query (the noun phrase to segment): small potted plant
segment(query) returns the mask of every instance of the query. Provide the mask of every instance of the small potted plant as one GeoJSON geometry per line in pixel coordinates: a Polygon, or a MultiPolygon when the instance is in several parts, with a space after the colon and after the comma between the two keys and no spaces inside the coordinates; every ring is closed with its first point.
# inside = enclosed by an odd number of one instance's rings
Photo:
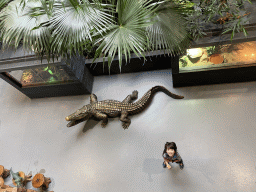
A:
{"type": "Polygon", "coordinates": [[[206,48],[208,56],[209,56],[208,61],[214,64],[219,64],[223,63],[224,59],[222,55],[220,53],[221,45],[217,45],[219,46],[211,46],[206,48]]]}

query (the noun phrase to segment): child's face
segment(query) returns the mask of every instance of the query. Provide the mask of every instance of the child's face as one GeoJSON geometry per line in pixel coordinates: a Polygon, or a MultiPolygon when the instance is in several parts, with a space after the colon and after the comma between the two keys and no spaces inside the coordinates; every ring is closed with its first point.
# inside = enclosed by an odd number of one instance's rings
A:
{"type": "Polygon", "coordinates": [[[175,152],[174,149],[167,149],[167,153],[169,156],[173,156],[175,152]]]}

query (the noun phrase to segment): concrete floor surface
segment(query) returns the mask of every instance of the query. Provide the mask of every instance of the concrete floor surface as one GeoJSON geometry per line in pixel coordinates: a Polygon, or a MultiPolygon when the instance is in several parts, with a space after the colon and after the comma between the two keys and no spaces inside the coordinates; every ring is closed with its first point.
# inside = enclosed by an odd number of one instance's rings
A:
{"type": "MultiPolygon", "coordinates": [[[[122,100],[134,90],[138,90],[139,94],[138,99],[152,87],[160,84],[175,93],[186,97],[182,100],[174,100],[162,92],[156,93],[150,106],[145,110],[137,115],[131,116],[131,124],[127,131],[123,129],[118,118],[110,119],[106,128],[101,128],[101,122],[90,120],[70,128],[66,127],[65,117],[90,102],[89,95],[36,99],[31,100],[4,81],[0,79],[0,164],[8,168],[13,168],[14,172],[21,171],[34,174],[40,172],[52,179],[49,190],[57,192],[85,192],[165,192],[169,191],[176,192],[181,191],[196,192],[251,192],[256,191],[256,177],[255,170],[256,148],[255,143],[256,137],[255,122],[256,82],[251,82],[179,88],[172,88],[171,69],[158,71],[95,77],[93,91],[97,96],[99,101],[107,99],[122,100]],[[176,142],[180,154],[184,161],[185,167],[182,171],[177,164],[173,164],[171,171],[162,167],[162,152],[166,141],[172,141],[176,142]]],[[[13,185],[10,177],[5,180],[5,184],[13,185]]],[[[33,189],[30,181],[26,188],[33,189]]]]}

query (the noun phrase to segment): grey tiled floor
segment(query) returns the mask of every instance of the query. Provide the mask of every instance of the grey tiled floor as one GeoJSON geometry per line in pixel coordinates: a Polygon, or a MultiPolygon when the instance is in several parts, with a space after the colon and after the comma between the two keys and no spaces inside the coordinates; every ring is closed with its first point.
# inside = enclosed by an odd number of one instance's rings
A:
{"type": "MultiPolygon", "coordinates": [[[[256,121],[255,101],[256,82],[202,86],[173,89],[170,70],[96,77],[93,89],[99,100],[109,99],[122,100],[134,90],[138,90],[139,98],[154,85],[162,85],[175,93],[186,96],[184,100],[175,100],[162,93],[157,93],[149,107],[139,114],[130,117],[132,122],[128,130],[123,130],[118,118],[110,119],[106,128],[101,128],[99,122],[91,120],[71,128],[66,127],[65,117],[89,102],[89,95],[80,96],[37,99],[31,100],[0,79],[0,163],[7,168],[12,167],[14,171],[23,171],[27,174],[31,171],[33,175],[39,172],[52,179],[50,189],[59,192],[68,192],[72,191],[81,192],[87,191],[94,192],[149,192],[183,191],[250,192],[256,191],[255,163],[256,155],[255,141],[256,137],[255,125],[256,121]],[[174,163],[171,170],[161,168],[163,160],[161,156],[166,141],[175,141],[185,164],[184,170],[180,170],[178,166],[174,163]]],[[[11,185],[11,179],[9,178],[4,182],[11,185]]],[[[32,188],[30,182],[27,188],[32,188]]]]}

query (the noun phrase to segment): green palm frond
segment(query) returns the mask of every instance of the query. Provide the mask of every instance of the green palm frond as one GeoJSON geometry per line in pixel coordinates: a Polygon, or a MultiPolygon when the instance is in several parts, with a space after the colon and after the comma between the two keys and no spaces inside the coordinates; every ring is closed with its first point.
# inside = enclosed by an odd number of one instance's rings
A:
{"type": "Polygon", "coordinates": [[[53,6],[55,2],[55,0],[38,0],[41,2],[41,6],[39,7],[31,7],[30,11],[27,13],[30,14],[32,16],[36,16],[48,14],[47,15],[49,19],[52,15],[53,10],[53,6]]]}
{"type": "Polygon", "coordinates": [[[14,45],[16,49],[21,42],[22,42],[24,49],[38,53],[44,52],[45,50],[50,48],[49,40],[50,38],[50,31],[47,27],[43,27],[35,30],[31,30],[43,22],[46,22],[48,19],[47,15],[41,15],[37,17],[32,17],[27,14],[31,7],[40,6],[40,1],[26,1],[26,6],[23,10],[23,6],[19,6],[21,1],[20,0],[16,0],[10,3],[1,11],[0,20],[2,20],[0,24],[0,30],[3,35],[2,36],[3,45],[14,45]]]}
{"type": "Polygon", "coordinates": [[[124,55],[127,63],[127,59],[130,58],[130,52],[132,51],[139,57],[143,56],[145,59],[143,52],[148,49],[149,44],[148,39],[146,33],[146,27],[153,24],[149,19],[152,13],[157,7],[155,5],[149,4],[153,1],[141,0],[117,0],[117,12],[118,16],[116,24],[111,26],[109,31],[102,37],[97,40],[96,43],[101,43],[96,52],[95,59],[103,52],[104,56],[108,55],[108,65],[110,70],[111,63],[115,57],[116,53],[118,53],[120,72],[121,70],[122,60],[122,56],[124,55]]]}
{"type": "Polygon", "coordinates": [[[175,53],[179,54],[184,51],[184,50],[188,45],[190,42],[190,37],[187,30],[186,31],[186,26],[184,26],[185,21],[181,14],[180,10],[175,9],[173,4],[169,2],[168,2],[161,4],[158,8],[154,13],[154,16],[151,20],[155,23],[147,28],[150,43],[150,48],[154,50],[163,49],[167,50],[171,54],[175,53]]]}
{"type": "Polygon", "coordinates": [[[86,0],[82,0],[82,3],[76,3],[79,1],[73,0],[66,0],[64,4],[60,2],[55,2],[53,6],[53,11],[52,16],[49,22],[49,26],[53,29],[52,34],[53,39],[51,48],[53,52],[59,53],[59,54],[67,56],[68,50],[71,54],[77,51],[81,53],[83,45],[88,39],[93,40],[92,34],[94,31],[103,32],[113,23],[112,17],[103,7],[99,8],[99,5],[94,3],[93,4],[86,0]]]}
{"type": "Polygon", "coordinates": [[[0,10],[6,6],[11,0],[0,0],[0,10]]]}

